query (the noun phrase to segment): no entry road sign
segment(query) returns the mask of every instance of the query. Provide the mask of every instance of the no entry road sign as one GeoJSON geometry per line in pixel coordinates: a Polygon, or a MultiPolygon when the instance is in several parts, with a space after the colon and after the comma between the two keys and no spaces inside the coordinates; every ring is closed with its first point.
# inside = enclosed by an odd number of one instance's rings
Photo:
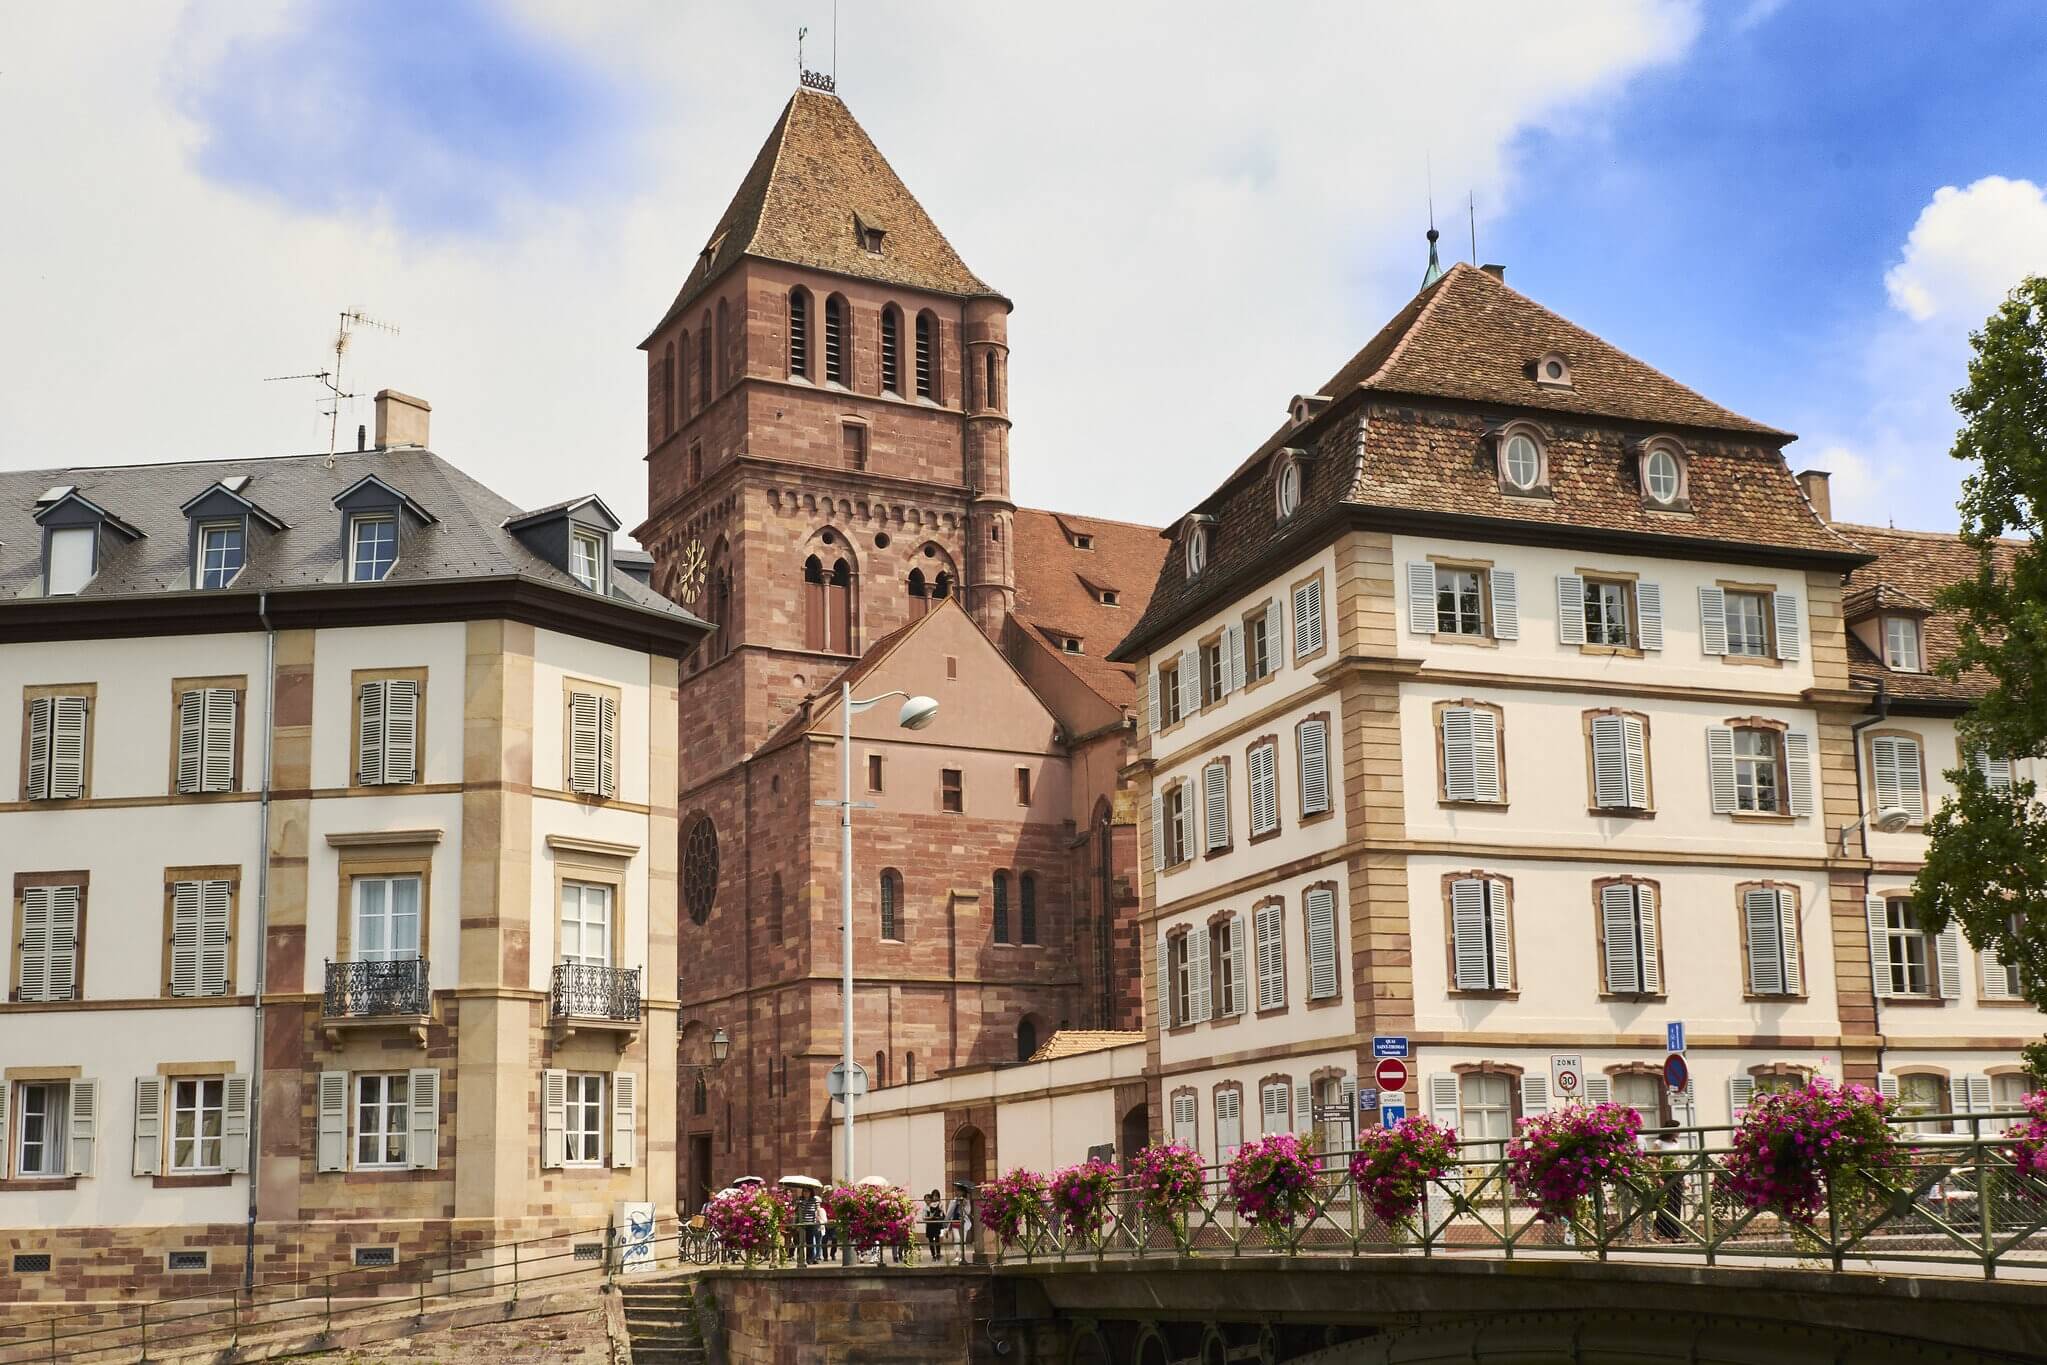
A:
{"type": "Polygon", "coordinates": [[[1398,1093],[1404,1090],[1408,1079],[1408,1070],[1405,1062],[1397,1058],[1386,1058],[1379,1060],[1375,1068],[1375,1080],[1381,1091],[1398,1093]]]}

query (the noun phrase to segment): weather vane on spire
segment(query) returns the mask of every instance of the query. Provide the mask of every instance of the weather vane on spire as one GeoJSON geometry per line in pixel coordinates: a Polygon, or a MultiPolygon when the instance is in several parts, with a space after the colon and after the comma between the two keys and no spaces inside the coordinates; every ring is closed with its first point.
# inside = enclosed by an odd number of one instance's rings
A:
{"type": "Polygon", "coordinates": [[[799,27],[797,35],[799,82],[802,87],[830,93],[835,91],[835,79],[833,75],[809,70],[804,64],[803,53],[803,44],[807,34],[807,27],[799,27]]]}

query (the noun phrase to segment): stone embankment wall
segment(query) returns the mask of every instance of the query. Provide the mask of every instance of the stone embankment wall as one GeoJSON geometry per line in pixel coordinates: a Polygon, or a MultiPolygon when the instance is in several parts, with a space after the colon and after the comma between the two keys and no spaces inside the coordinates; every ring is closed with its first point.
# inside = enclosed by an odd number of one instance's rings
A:
{"type": "Polygon", "coordinates": [[[698,1280],[699,1321],[712,1365],[978,1365],[997,1361],[983,1328],[990,1311],[991,1282],[985,1271],[936,1268],[895,1271],[825,1269],[781,1270],[711,1269],[698,1280]]]}

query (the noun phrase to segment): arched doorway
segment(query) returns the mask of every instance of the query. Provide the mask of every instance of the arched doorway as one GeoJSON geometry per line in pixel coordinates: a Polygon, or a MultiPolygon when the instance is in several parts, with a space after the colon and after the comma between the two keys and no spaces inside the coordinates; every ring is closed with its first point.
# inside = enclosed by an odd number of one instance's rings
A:
{"type": "Polygon", "coordinates": [[[950,1181],[968,1181],[977,1186],[988,1181],[986,1141],[981,1129],[968,1123],[957,1130],[953,1139],[948,1172],[950,1181]]]}
{"type": "Polygon", "coordinates": [[[1018,1024],[1016,1039],[1016,1061],[1027,1062],[1038,1049],[1040,1040],[1040,1029],[1036,1016],[1026,1016],[1018,1024]]]}
{"type": "Polygon", "coordinates": [[[1142,1102],[1132,1106],[1124,1115],[1119,1126],[1119,1156],[1126,1163],[1138,1152],[1149,1144],[1148,1104],[1142,1102]]]}

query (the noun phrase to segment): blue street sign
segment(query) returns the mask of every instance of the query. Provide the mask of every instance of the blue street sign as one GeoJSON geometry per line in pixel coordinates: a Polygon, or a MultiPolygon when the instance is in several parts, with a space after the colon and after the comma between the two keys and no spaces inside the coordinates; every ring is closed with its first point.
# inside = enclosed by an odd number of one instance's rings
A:
{"type": "Polygon", "coordinates": [[[1379,1110],[1382,1127],[1391,1128],[1403,1121],[1407,1116],[1407,1110],[1405,1104],[1382,1104],[1379,1110]]]}
{"type": "Polygon", "coordinates": [[[1686,1050],[1685,1039],[1685,1024],[1681,1021],[1672,1021],[1666,1025],[1667,1051],[1673,1053],[1681,1053],[1686,1050]]]}
{"type": "Polygon", "coordinates": [[[1663,1076],[1666,1086],[1673,1092],[1680,1092],[1684,1090],[1689,1080],[1688,1066],[1682,1053],[1673,1052],[1667,1057],[1663,1066],[1663,1076]]]}
{"type": "Polygon", "coordinates": [[[1408,1038],[1404,1036],[1382,1036],[1373,1037],[1373,1057],[1378,1058],[1406,1058],[1410,1055],[1408,1038]]]}
{"type": "Polygon", "coordinates": [[[1381,1092],[1375,1088],[1360,1088],[1357,1093],[1357,1101],[1358,1109],[1361,1115],[1379,1107],[1381,1092]]]}

